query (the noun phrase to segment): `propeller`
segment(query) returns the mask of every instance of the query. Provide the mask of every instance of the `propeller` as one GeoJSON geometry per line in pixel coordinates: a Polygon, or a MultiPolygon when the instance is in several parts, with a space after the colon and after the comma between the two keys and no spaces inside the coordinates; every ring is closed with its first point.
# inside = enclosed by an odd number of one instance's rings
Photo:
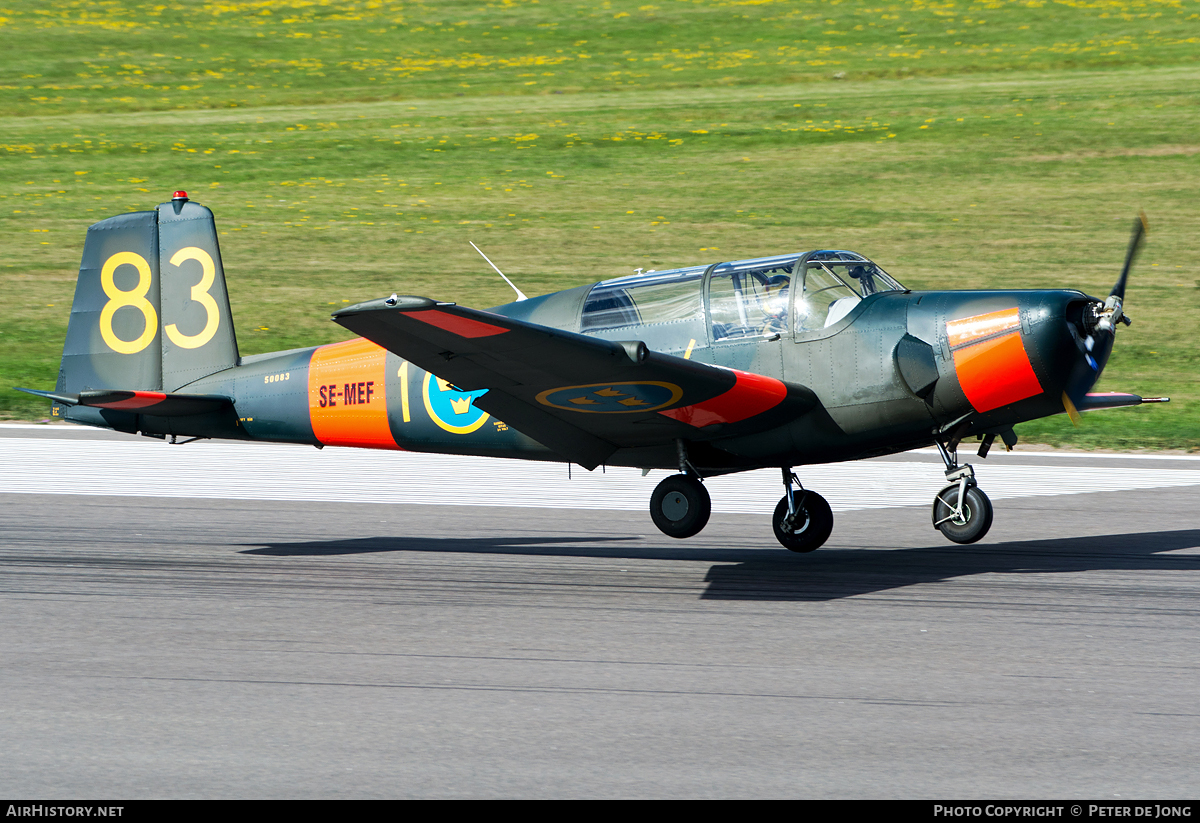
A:
{"type": "Polygon", "coordinates": [[[1109,296],[1102,305],[1098,300],[1092,306],[1092,318],[1083,324],[1087,329],[1081,340],[1085,364],[1074,369],[1067,390],[1063,392],[1063,406],[1075,426],[1079,424],[1081,417],[1077,408],[1096,381],[1107,362],[1115,339],[1115,329],[1118,323],[1131,324],[1131,319],[1123,314],[1123,305],[1128,277],[1141,245],[1148,232],[1148,222],[1144,212],[1140,212],[1134,223],[1132,234],[1121,273],[1109,296]]]}
{"type": "Polygon", "coordinates": [[[1128,276],[1141,244],[1148,231],[1148,223],[1144,212],[1140,212],[1134,223],[1133,231],[1122,271],[1118,279],[1097,318],[1096,327],[1097,331],[1113,332],[1118,321],[1130,326],[1131,320],[1123,315],[1123,304],[1128,276]]]}

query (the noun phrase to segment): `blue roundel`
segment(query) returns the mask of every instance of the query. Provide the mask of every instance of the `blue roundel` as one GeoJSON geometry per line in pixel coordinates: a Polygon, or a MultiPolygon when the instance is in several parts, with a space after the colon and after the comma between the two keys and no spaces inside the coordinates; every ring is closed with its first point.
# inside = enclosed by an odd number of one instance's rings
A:
{"type": "Polygon", "coordinates": [[[433,422],[445,431],[458,434],[466,434],[478,430],[489,418],[489,414],[475,406],[475,399],[487,393],[486,389],[467,392],[460,391],[446,381],[427,373],[424,379],[422,392],[425,408],[433,422]]]}
{"type": "Polygon", "coordinates": [[[540,393],[537,398],[539,403],[555,408],[586,413],[629,413],[655,411],[674,404],[682,397],[683,391],[679,386],[671,383],[655,381],[641,381],[625,383],[608,383],[556,388],[540,393]]]}

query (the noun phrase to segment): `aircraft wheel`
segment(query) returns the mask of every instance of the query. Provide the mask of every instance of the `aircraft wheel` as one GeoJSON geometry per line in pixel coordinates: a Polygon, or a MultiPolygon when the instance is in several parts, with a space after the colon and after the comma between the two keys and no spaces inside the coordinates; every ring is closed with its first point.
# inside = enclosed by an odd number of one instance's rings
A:
{"type": "Polygon", "coordinates": [[[698,478],[688,475],[680,474],[665,478],[655,489],[650,500],[650,513],[655,526],[666,535],[677,538],[687,538],[699,533],[708,522],[711,512],[711,499],[706,489],[698,478]]]}
{"type": "Polygon", "coordinates": [[[811,552],[823,545],[830,536],[833,526],[833,515],[829,504],[822,496],[811,491],[792,491],[797,511],[794,520],[790,525],[785,522],[788,516],[788,501],[786,496],[781,499],[775,509],[772,520],[775,536],[782,545],[790,551],[801,553],[811,552]]]}
{"type": "Polygon", "coordinates": [[[992,525],[993,515],[993,508],[989,498],[976,486],[967,486],[965,500],[961,517],[953,516],[958,503],[959,491],[959,484],[952,484],[941,490],[933,503],[933,522],[946,538],[960,544],[968,544],[978,541],[986,535],[992,525]]]}

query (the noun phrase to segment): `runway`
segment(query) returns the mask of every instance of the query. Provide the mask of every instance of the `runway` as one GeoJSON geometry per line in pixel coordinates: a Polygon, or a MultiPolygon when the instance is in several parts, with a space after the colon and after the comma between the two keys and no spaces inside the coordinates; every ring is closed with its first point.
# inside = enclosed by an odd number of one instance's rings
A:
{"type": "Polygon", "coordinates": [[[643,507],[661,472],[581,470],[419,455],[204,443],[183,445],[56,427],[0,427],[0,603],[5,631],[0,636],[0,792],[19,797],[843,797],[1171,799],[1196,795],[1194,753],[1200,740],[1197,676],[1200,633],[1200,460],[1186,456],[1106,456],[1020,451],[975,462],[982,487],[996,503],[995,527],[980,545],[956,546],[931,529],[928,508],[941,474],[936,455],[916,454],[801,471],[806,484],[830,498],[837,513],[833,538],[814,555],[792,555],[775,544],[766,515],[782,492],[776,473],[713,480],[713,522],[698,537],[679,542],[657,533],[643,507]]]}

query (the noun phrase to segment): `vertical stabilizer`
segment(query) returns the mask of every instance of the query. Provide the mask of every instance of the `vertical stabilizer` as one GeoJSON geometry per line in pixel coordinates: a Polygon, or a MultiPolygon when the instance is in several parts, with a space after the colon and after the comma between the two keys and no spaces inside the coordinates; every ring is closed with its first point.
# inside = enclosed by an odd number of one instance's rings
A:
{"type": "MultiPolygon", "coordinates": [[[[160,205],[157,210],[119,215],[94,224],[87,233],[56,391],[60,396],[92,391],[174,391],[198,379],[238,364],[238,353],[212,211],[188,200],[185,192],[177,192],[171,202],[160,205]]],[[[134,413],[103,411],[56,403],[52,416],[128,430],[137,425],[134,413]]]]}

